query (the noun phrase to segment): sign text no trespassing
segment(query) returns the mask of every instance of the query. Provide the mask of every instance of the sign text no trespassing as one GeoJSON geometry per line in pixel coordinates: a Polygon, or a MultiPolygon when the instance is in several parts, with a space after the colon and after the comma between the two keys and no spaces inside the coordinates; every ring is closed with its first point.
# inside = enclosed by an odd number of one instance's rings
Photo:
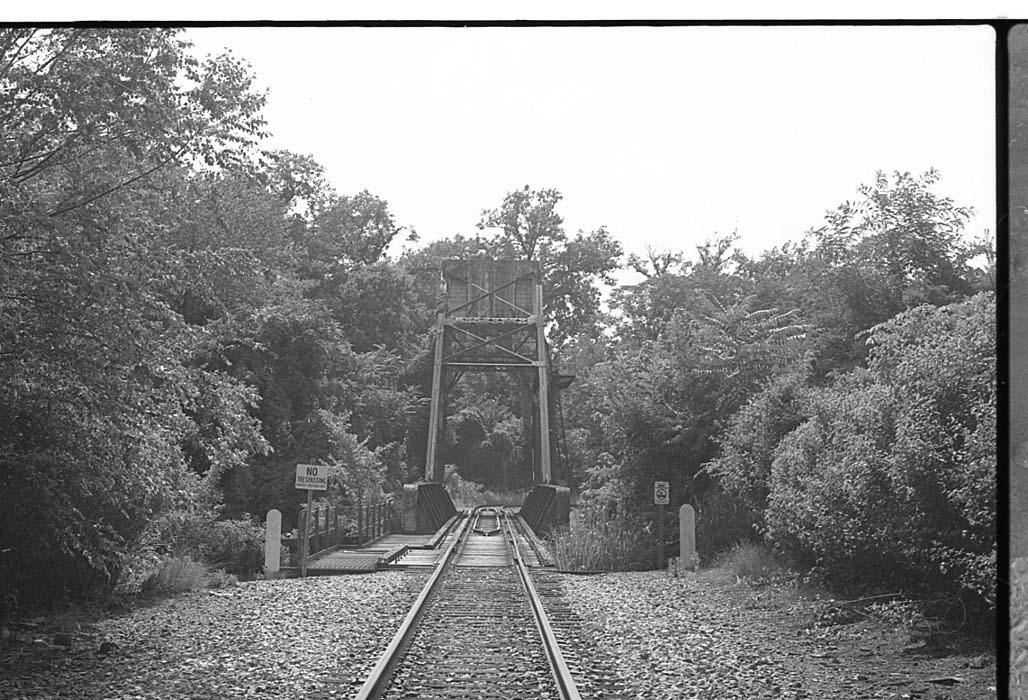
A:
{"type": "Polygon", "coordinates": [[[297,464],[296,471],[296,475],[295,488],[299,489],[322,490],[327,490],[328,482],[329,467],[323,466],[303,464],[297,464]]]}

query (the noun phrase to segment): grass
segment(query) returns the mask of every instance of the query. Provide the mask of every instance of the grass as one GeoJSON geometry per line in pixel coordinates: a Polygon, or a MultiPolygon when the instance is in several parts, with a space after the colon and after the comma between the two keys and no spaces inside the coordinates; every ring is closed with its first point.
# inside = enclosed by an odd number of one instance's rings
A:
{"type": "Polygon", "coordinates": [[[725,568],[740,581],[758,582],[782,577],[788,573],[788,569],[781,560],[767,545],[749,542],[743,542],[735,545],[718,559],[717,565],[725,568]]]}
{"type": "Polygon", "coordinates": [[[652,567],[652,551],[655,546],[652,537],[645,533],[640,523],[628,518],[608,519],[588,514],[574,522],[570,528],[558,528],[549,535],[548,542],[559,569],[570,571],[613,571],[644,570],[652,567]]]}
{"type": "Polygon", "coordinates": [[[203,589],[207,586],[209,575],[207,566],[194,560],[190,556],[169,557],[161,560],[156,567],[142,583],[139,590],[141,594],[160,595],[166,595],[203,589]]]}

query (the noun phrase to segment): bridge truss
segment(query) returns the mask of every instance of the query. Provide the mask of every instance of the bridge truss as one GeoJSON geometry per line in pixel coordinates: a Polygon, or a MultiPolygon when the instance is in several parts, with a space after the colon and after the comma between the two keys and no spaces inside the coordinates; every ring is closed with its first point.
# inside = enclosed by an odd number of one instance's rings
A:
{"type": "Polygon", "coordinates": [[[441,267],[439,300],[435,329],[434,364],[425,477],[429,481],[442,481],[444,464],[441,457],[447,395],[466,372],[504,372],[513,375],[531,407],[530,414],[522,417],[532,425],[526,433],[533,436],[533,470],[536,483],[554,484],[553,456],[560,454],[552,428],[555,415],[559,420],[559,411],[554,412],[556,392],[571,379],[555,375],[552,368],[544,332],[545,328],[542,276],[538,263],[531,261],[476,259],[445,261],[441,267]]]}

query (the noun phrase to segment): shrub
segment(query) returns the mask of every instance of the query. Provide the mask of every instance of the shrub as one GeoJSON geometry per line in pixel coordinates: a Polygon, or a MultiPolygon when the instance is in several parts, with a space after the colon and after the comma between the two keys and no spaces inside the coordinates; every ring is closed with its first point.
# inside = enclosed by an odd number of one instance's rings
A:
{"type": "Polygon", "coordinates": [[[161,556],[183,555],[189,553],[198,554],[200,546],[216,518],[214,510],[210,508],[198,507],[189,507],[166,511],[153,519],[146,527],[139,539],[137,550],[143,552],[151,552],[161,556]]]}
{"type": "Polygon", "coordinates": [[[60,600],[104,596],[112,590],[129,556],[129,543],[145,527],[147,511],[159,501],[143,488],[126,479],[111,477],[111,484],[95,464],[83,462],[73,471],[68,465],[75,459],[41,454],[30,455],[0,454],[0,615],[13,611],[16,605],[26,609],[60,600]]]}
{"type": "Polygon", "coordinates": [[[907,591],[954,592],[973,607],[995,608],[996,544],[995,438],[996,404],[994,303],[990,294],[946,307],[913,309],[873,329],[869,342],[872,346],[869,370],[852,373],[832,387],[812,392],[805,422],[784,438],[774,453],[766,532],[773,541],[819,569],[829,580],[897,584],[907,591]]]}
{"type": "Polygon", "coordinates": [[[803,563],[819,566],[841,581],[874,572],[883,575],[907,575],[908,563],[903,555],[903,533],[907,524],[904,507],[888,476],[888,446],[896,404],[888,387],[873,385],[821,390],[811,405],[812,417],[781,441],[772,468],[772,486],[766,518],[768,538],[798,556],[803,563]]]}
{"type": "Polygon", "coordinates": [[[145,562],[147,557],[176,557],[187,556],[239,576],[250,576],[260,569],[263,559],[264,530],[257,522],[246,518],[234,520],[217,520],[215,510],[211,508],[192,508],[171,511],[163,514],[150,523],[140,540],[136,554],[145,562]]]}
{"type": "Polygon", "coordinates": [[[257,572],[263,564],[264,532],[261,526],[249,519],[216,521],[201,541],[199,547],[200,554],[207,563],[222,568],[229,574],[249,576],[257,572]]]}
{"type": "Polygon", "coordinates": [[[759,531],[762,521],[762,516],[739,497],[719,487],[715,486],[696,499],[696,550],[706,561],[738,544],[750,542],[755,543],[760,539],[759,531]]]}
{"type": "Polygon", "coordinates": [[[891,465],[894,481],[910,505],[908,516],[915,524],[919,535],[907,552],[927,570],[937,572],[963,590],[995,607],[997,482],[996,425],[997,413],[995,304],[993,294],[981,294],[962,303],[939,308],[918,307],[878,327],[872,336],[871,369],[880,377],[898,387],[899,413],[891,465]]]}
{"type": "Polygon", "coordinates": [[[726,430],[719,439],[721,456],[704,465],[704,471],[715,477],[723,489],[733,494],[748,506],[750,511],[762,517],[770,490],[771,468],[775,450],[783,438],[803,422],[805,405],[809,394],[804,373],[791,372],[773,380],[732,417],[726,430]]]}

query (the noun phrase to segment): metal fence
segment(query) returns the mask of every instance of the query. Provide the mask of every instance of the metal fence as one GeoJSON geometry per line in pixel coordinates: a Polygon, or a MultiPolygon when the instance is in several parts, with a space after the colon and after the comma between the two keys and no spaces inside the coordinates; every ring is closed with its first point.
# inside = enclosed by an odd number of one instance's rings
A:
{"type": "Polygon", "coordinates": [[[344,547],[360,547],[384,535],[399,531],[401,526],[400,513],[396,499],[390,496],[375,502],[336,506],[323,503],[313,505],[308,516],[306,504],[301,504],[298,518],[299,526],[294,537],[283,538],[283,543],[290,551],[290,565],[299,566],[301,555],[302,539],[305,526],[310,532],[307,558],[329,549],[344,547]]]}

